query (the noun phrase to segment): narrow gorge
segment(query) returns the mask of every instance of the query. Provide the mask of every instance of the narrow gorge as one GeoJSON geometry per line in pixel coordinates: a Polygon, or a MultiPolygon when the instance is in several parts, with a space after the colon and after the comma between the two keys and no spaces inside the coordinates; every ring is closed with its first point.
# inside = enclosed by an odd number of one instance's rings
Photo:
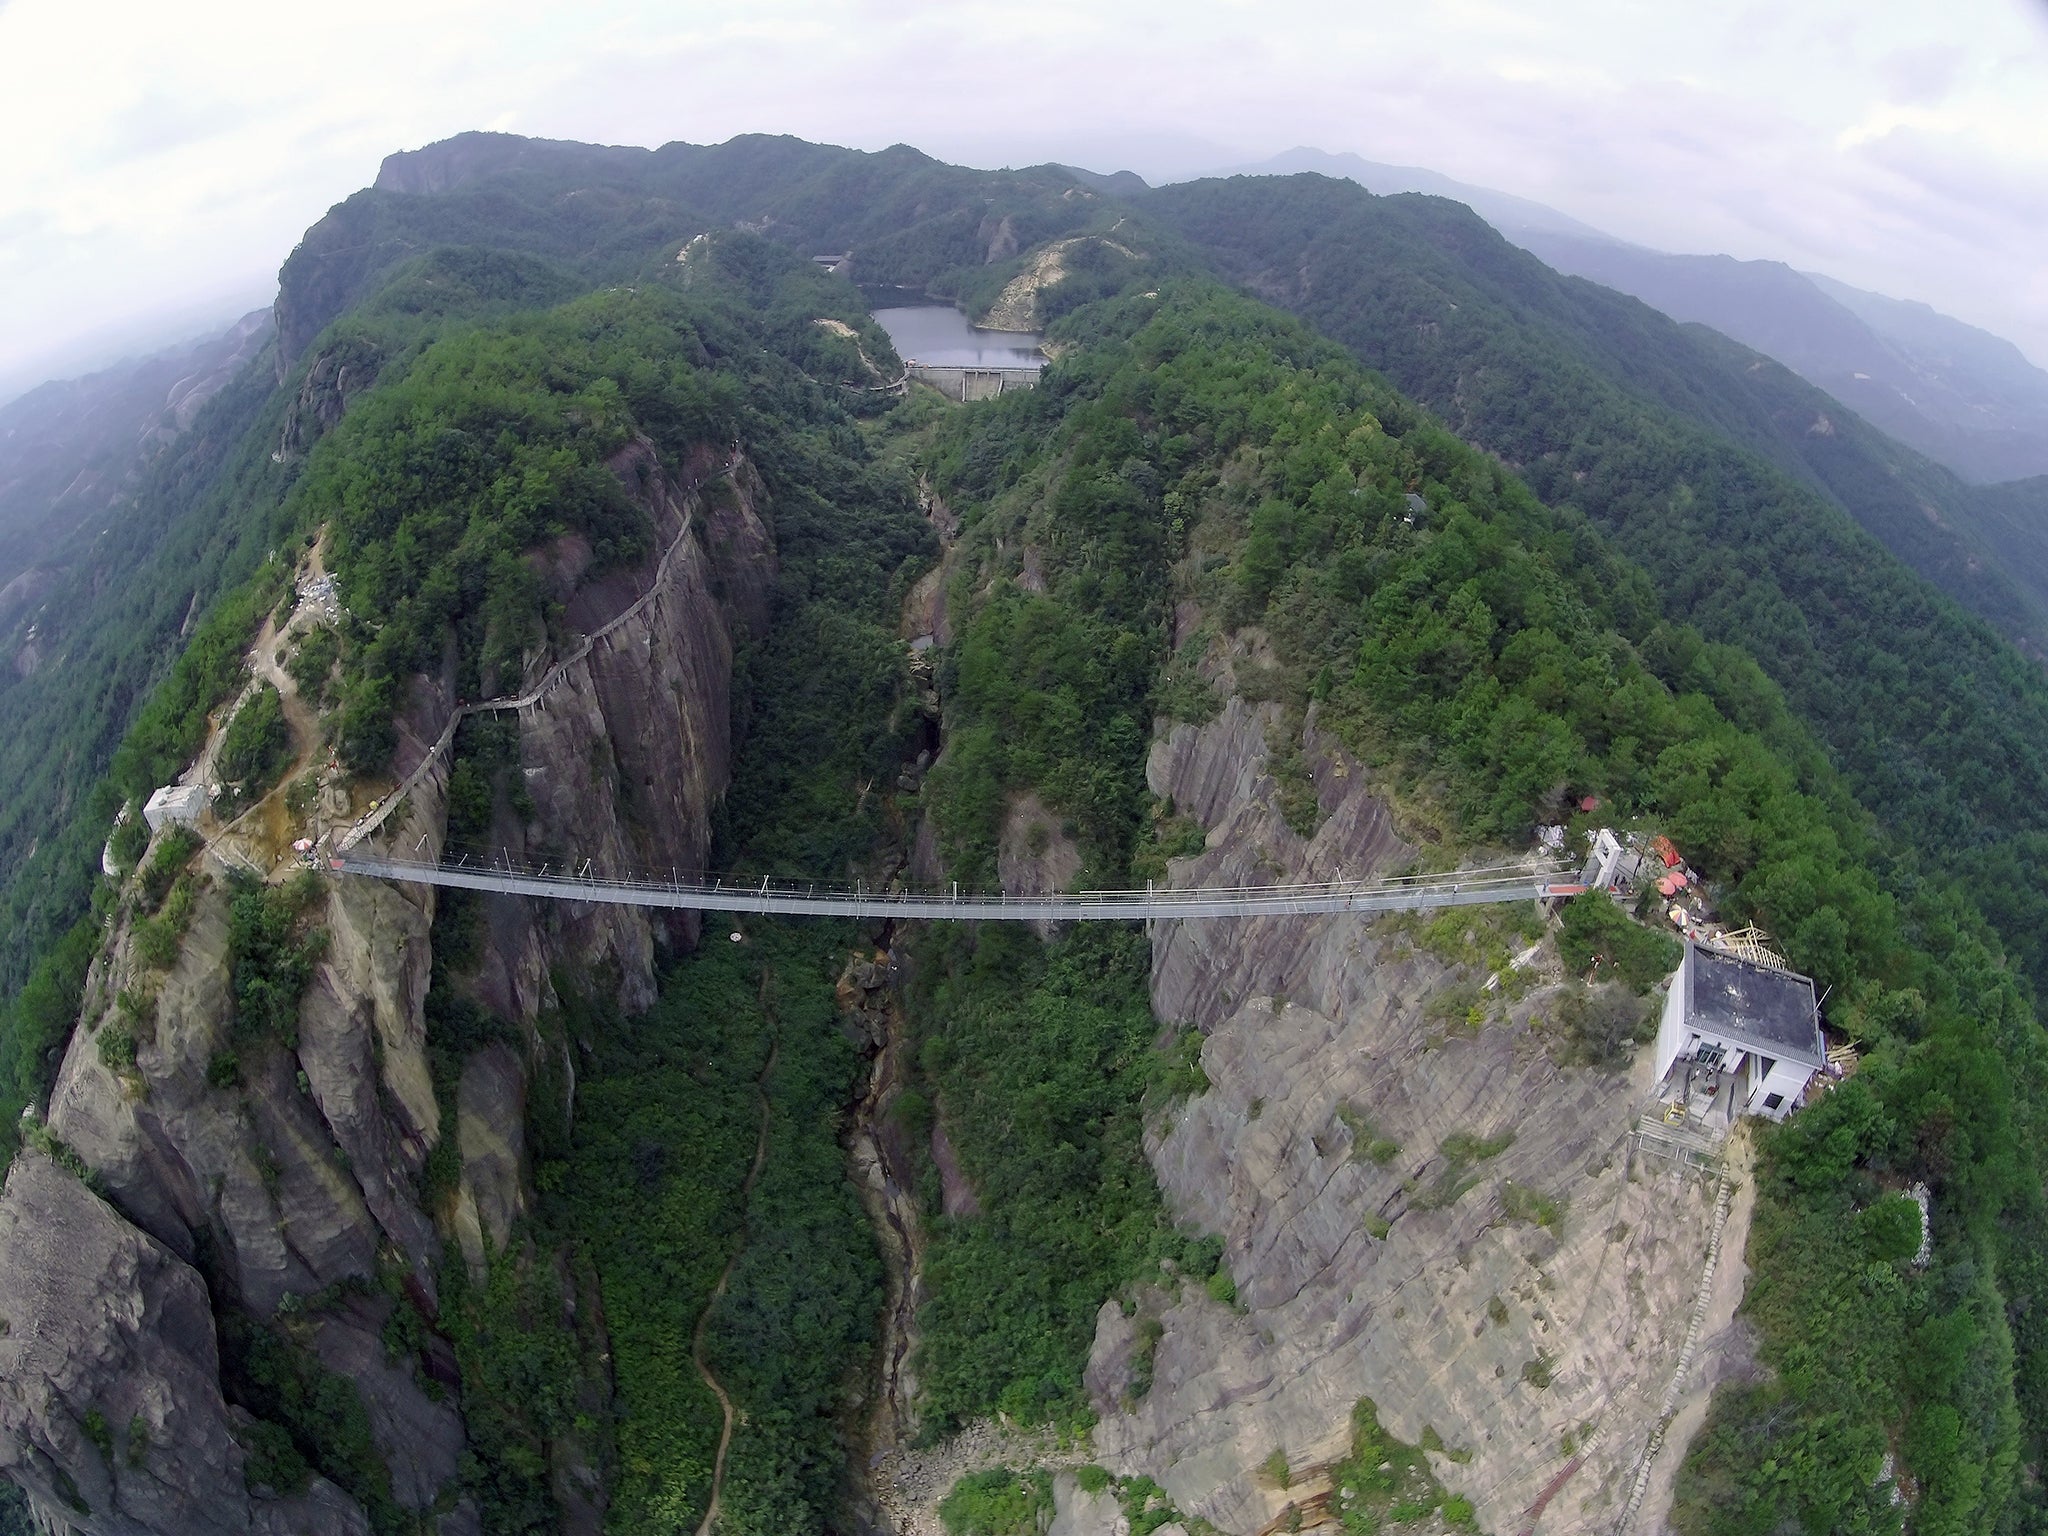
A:
{"type": "MultiPolygon", "coordinates": [[[[1159,193],[1053,167],[998,174],[771,140],[648,152],[479,137],[408,154],[313,228],[283,269],[273,336],[164,461],[183,499],[139,502],[103,578],[166,657],[91,696],[59,645],[33,677],[78,692],[96,743],[40,858],[16,887],[1,1085],[26,1107],[0,1196],[0,1479],[0,1532],[31,1518],[54,1536],[668,1536],[1295,1536],[2024,1529],[2048,1324],[2034,1307],[2048,1230],[2028,1129],[2048,1064],[2024,982],[1977,911],[1887,823],[1767,659],[1694,628],[1590,500],[1547,502],[1347,353],[1214,273],[1311,309],[1398,304],[1413,270],[1330,297],[1208,225],[1259,189],[1159,193]],[[512,896],[341,873],[337,847],[405,860],[1027,894],[1360,881],[1570,859],[1605,831],[1670,849],[1671,889],[1402,913],[1097,923],[796,920],[512,896]],[[1797,1113],[1673,1155],[1648,1047],[1696,920],[1770,932],[1813,993],[1831,1064],[1797,1113]],[[913,380],[852,280],[1046,332],[1037,387],[958,403],[913,380]]],[[[1975,692],[1956,719],[2004,752],[1975,692]]]]}

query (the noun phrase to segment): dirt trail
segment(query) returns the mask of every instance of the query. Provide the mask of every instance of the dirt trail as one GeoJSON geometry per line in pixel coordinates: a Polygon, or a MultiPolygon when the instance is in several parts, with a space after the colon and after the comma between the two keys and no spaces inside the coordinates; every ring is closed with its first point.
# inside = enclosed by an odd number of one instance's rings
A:
{"type": "MultiPolygon", "coordinates": [[[[710,1536],[719,1514],[725,1468],[735,1423],[735,1410],[731,1398],[705,1362],[704,1345],[709,1322],[746,1247],[743,1231],[742,1240],[727,1261],[694,1329],[692,1349],[693,1363],[720,1404],[724,1421],[715,1458],[710,1500],[696,1536],[710,1536]]],[[[779,1040],[771,1040],[771,1049],[755,1087],[760,1101],[760,1122],[753,1161],[741,1189],[742,1213],[766,1161],[771,1106],[765,1086],[773,1073],[779,1052],[779,1040]]]]}
{"type": "MultiPolygon", "coordinates": [[[[293,742],[293,755],[267,796],[219,827],[207,842],[225,857],[269,878],[282,858],[295,827],[285,810],[285,795],[294,781],[317,764],[322,744],[318,715],[307,704],[280,659],[301,638],[331,617],[302,600],[281,626],[274,612],[265,617],[249,653],[252,677],[234,703],[221,717],[227,722],[257,689],[267,682],[276,690],[293,742]]],[[[193,768],[184,777],[186,782],[208,783],[226,731],[224,726],[211,732],[193,768]]],[[[324,528],[294,582],[301,589],[324,576],[324,528]]]]}

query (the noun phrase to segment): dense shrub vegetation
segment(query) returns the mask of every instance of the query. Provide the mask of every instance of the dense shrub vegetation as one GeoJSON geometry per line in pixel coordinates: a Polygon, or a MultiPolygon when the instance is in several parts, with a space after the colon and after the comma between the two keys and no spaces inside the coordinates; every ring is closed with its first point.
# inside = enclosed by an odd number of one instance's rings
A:
{"type": "MultiPolygon", "coordinates": [[[[2037,667],[1893,559],[1825,493],[1831,483],[1909,557],[1941,493],[1865,455],[1847,481],[1843,463],[1806,464],[1804,454],[1850,455],[1847,440],[1816,451],[1805,428],[1830,401],[1808,390],[1791,433],[1754,393],[1745,353],[1679,328],[1632,300],[1558,277],[1453,204],[1428,198],[1373,199],[1345,183],[1304,177],[1166,188],[1145,205],[1234,274],[1301,273],[1281,295],[1307,319],[1519,472],[1555,508],[1580,510],[1653,580],[1598,613],[1636,644],[1647,669],[1678,694],[1706,693],[1728,717],[1758,730],[1810,788],[1808,733],[1825,743],[1842,783],[1896,840],[1932,867],[1970,876],[1977,900],[2038,987],[2048,983],[2048,885],[2038,873],[2048,841],[2048,682],[2037,667]],[[1698,635],[1646,632],[1657,615],[1698,635]]],[[[2038,632],[1995,604],[1986,611],[2038,632]]]]}
{"type": "Polygon", "coordinates": [[[305,930],[304,916],[320,890],[320,877],[307,871],[289,886],[271,887],[241,875],[235,879],[229,915],[229,969],[234,1006],[233,1033],[238,1047],[273,1039],[296,1049],[298,1004],[328,941],[324,929],[305,930]]]}
{"type": "Polygon", "coordinates": [[[581,535],[591,547],[593,572],[640,559],[652,545],[649,522],[604,463],[644,421],[659,421],[679,443],[717,439],[724,425],[699,373],[687,366],[682,339],[648,315],[594,300],[541,318],[456,334],[428,349],[401,381],[374,392],[315,455],[297,498],[305,520],[328,523],[345,606],[361,634],[346,663],[339,740],[345,761],[364,770],[381,768],[394,742],[391,720],[407,678],[438,665],[443,640],[452,630],[458,645],[457,689],[471,699],[517,690],[524,655],[545,639],[545,590],[525,552],[565,533],[581,535]]]}
{"type": "MultiPolygon", "coordinates": [[[[705,1361],[744,1414],[729,1457],[720,1525],[762,1535],[819,1527],[831,1505],[841,1460],[832,1425],[848,1364],[863,1359],[880,1299],[880,1267],[834,1133],[853,1091],[857,1057],[835,1025],[831,984],[845,936],[826,932],[785,933],[769,926],[738,947],[721,943],[675,971],[655,1009],[634,1019],[579,1003],[563,1023],[580,1046],[596,1051],[571,1130],[547,1129],[542,1144],[554,1154],[537,1174],[549,1194],[535,1235],[563,1238],[589,1254],[600,1282],[616,1379],[615,1429],[620,1469],[612,1518],[627,1532],[695,1527],[708,1499],[722,1415],[692,1356],[701,1317],[705,1361]],[[715,1307],[712,1293],[730,1264],[730,1277],[715,1307]]],[[[491,1354],[533,1346],[515,1335],[491,1354]]]]}
{"type": "Polygon", "coordinates": [[[1583,977],[1590,969],[1604,966],[1639,994],[1674,971],[1682,954],[1679,942],[1668,934],[1629,921],[1611,899],[1600,893],[1588,892],[1572,900],[1565,908],[1558,941],[1559,953],[1569,971],[1583,977]]]}
{"type": "Polygon", "coordinates": [[[247,1480],[284,1492],[302,1491],[312,1469],[331,1480],[363,1507],[377,1536],[403,1536],[412,1528],[412,1517],[393,1499],[390,1474],[372,1434],[369,1416],[354,1381],[323,1366],[304,1336],[294,1336],[287,1324],[262,1322],[223,1299],[227,1293],[215,1279],[216,1323],[221,1347],[222,1387],[230,1400],[254,1413],[247,1480]]]}
{"type": "Polygon", "coordinates": [[[1003,1466],[962,1478],[939,1506],[939,1518],[950,1536],[1038,1536],[1052,1517],[1051,1474],[1041,1471],[1019,1474],[1003,1466]]]}
{"type": "MultiPolygon", "coordinates": [[[[1425,1449],[1446,1450],[1433,1430],[1424,1430],[1424,1446],[1409,1446],[1394,1437],[1379,1423],[1377,1406],[1370,1398],[1360,1398],[1351,1413],[1352,1438],[1349,1454],[1331,1470],[1329,1481],[1336,1491],[1335,1510],[1344,1536],[1373,1536],[1388,1525],[1428,1522],[1434,1514],[1453,1530],[1476,1530],[1471,1502],[1459,1496],[1448,1495],[1436,1476],[1425,1449]]],[[[1448,1451],[1454,1461],[1468,1459],[1470,1452],[1448,1451]]]]}
{"type": "Polygon", "coordinates": [[[1164,655],[1166,541],[1159,474],[1141,455],[1134,427],[1113,409],[1076,414],[1064,393],[1049,386],[948,424],[928,450],[935,475],[967,507],[975,547],[1031,545],[1045,553],[1039,593],[1005,582],[987,599],[968,605],[969,581],[956,582],[959,636],[944,657],[939,682],[946,701],[947,753],[932,778],[932,796],[953,865],[964,878],[985,884],[993,878],[997,838],[1011,797],[1025,787],[1038,787],[1072,824],[1088,864],[1083,878],[1098,884],[1126,873],[1144,822],[1143,758],[1153,712],[1153,690],[1164,655]],[[1055,429],[1063,450],[1059,474],[1049,477],[1041,447],[1055,429]]]}
{"type": "Polygon", "coordinates": [[[26,1495],[11,1483],[0,1484],[0,1536],[35,1536],[39,1529],[30,1510],[26,1495]]]}
{"type": "Polygon", "coordinates": [[[235,712],[223,734],[215,768],[222,783],[234,787],[239,803],[252,804],[262,799],[290,763],[292,754],[291,730],[284,713],[281,696],[275,687],[265,682],[254,689],[235,712]]]}
{"type": "Polygon", "coordinates": [[[919,946],[921,977],[916,1003],[922,1076],[930,1085],[983,1214],[935,1221],[928,1272],[933,1298],[925,1313],[921,1377],[929,1421],[943,1429],[998,1410],[1026,1422],[1086,1423],[1090,1412],[1080,1379],[1101,1303],[1141,1278],[1159,1279],[1162,1257],[1199,1283],[1218,1271],[1219,1247],[1171,1228],[1142,1148],[1142,1109],[1166,1063],[1151,1047],[1158,1029],[1148,1006],[1150,950],[1138,932],[1104,932],[1090,924],[1051,947],[1014,925],[992,925],[976,935],[936,930],[919,946]]]}

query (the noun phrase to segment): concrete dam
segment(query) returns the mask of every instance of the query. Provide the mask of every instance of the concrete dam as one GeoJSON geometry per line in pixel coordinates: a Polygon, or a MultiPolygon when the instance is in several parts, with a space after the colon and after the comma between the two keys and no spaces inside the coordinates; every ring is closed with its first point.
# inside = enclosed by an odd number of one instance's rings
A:
{"type": "Polygon", "coordinates": [[[1041,367],[984,368],[959,365],[939,365],[908,361],[909,376],[931,385],[953,399],[965,402],[994,398],[1009,390],[1033,388],[1038,381],[1041,367]]]}
{"type": "Polygon", "coordinates": [[[877,308],[872,313],[907,366],[909,376],[933,386],[954,400],[969,401],[994,398],[1010,390],[1034,388],[1047,361],[1036,333],[986,330],[972,325],[960,312],[943,304],[877,308]]]}

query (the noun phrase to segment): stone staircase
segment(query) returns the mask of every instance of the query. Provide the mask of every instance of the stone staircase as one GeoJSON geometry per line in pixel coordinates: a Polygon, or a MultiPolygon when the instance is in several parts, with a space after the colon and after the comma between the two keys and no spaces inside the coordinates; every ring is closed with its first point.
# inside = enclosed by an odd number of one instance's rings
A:
{"type": "MultiPolygon", "coordinates": [[[[1646,1492],[1652,1467],[1662,1446],[1697,1349],[1699,1337],[1710,1301],[1732,1195],[1732,1185],[1724,1173],[1720,1180],[1713,1217],[1712,1235],[1681,1352],[1661,1402],[1657,1421],[1639,1460],[1631,1491],[1615,1528],[1616,1536],[1628,1535],[1646,1492]]],[[[1689,1134],[1661,1126],[1657,1128],[1669,1135],[1684,1136],[1689,1134]]],[[[1717,1166],[1720,1155],[1717,1148],[1712,1152],[1717,1166]]],[[[1639,1138],[1645,1129],[1638,1125],[1639,1138]]]]}

